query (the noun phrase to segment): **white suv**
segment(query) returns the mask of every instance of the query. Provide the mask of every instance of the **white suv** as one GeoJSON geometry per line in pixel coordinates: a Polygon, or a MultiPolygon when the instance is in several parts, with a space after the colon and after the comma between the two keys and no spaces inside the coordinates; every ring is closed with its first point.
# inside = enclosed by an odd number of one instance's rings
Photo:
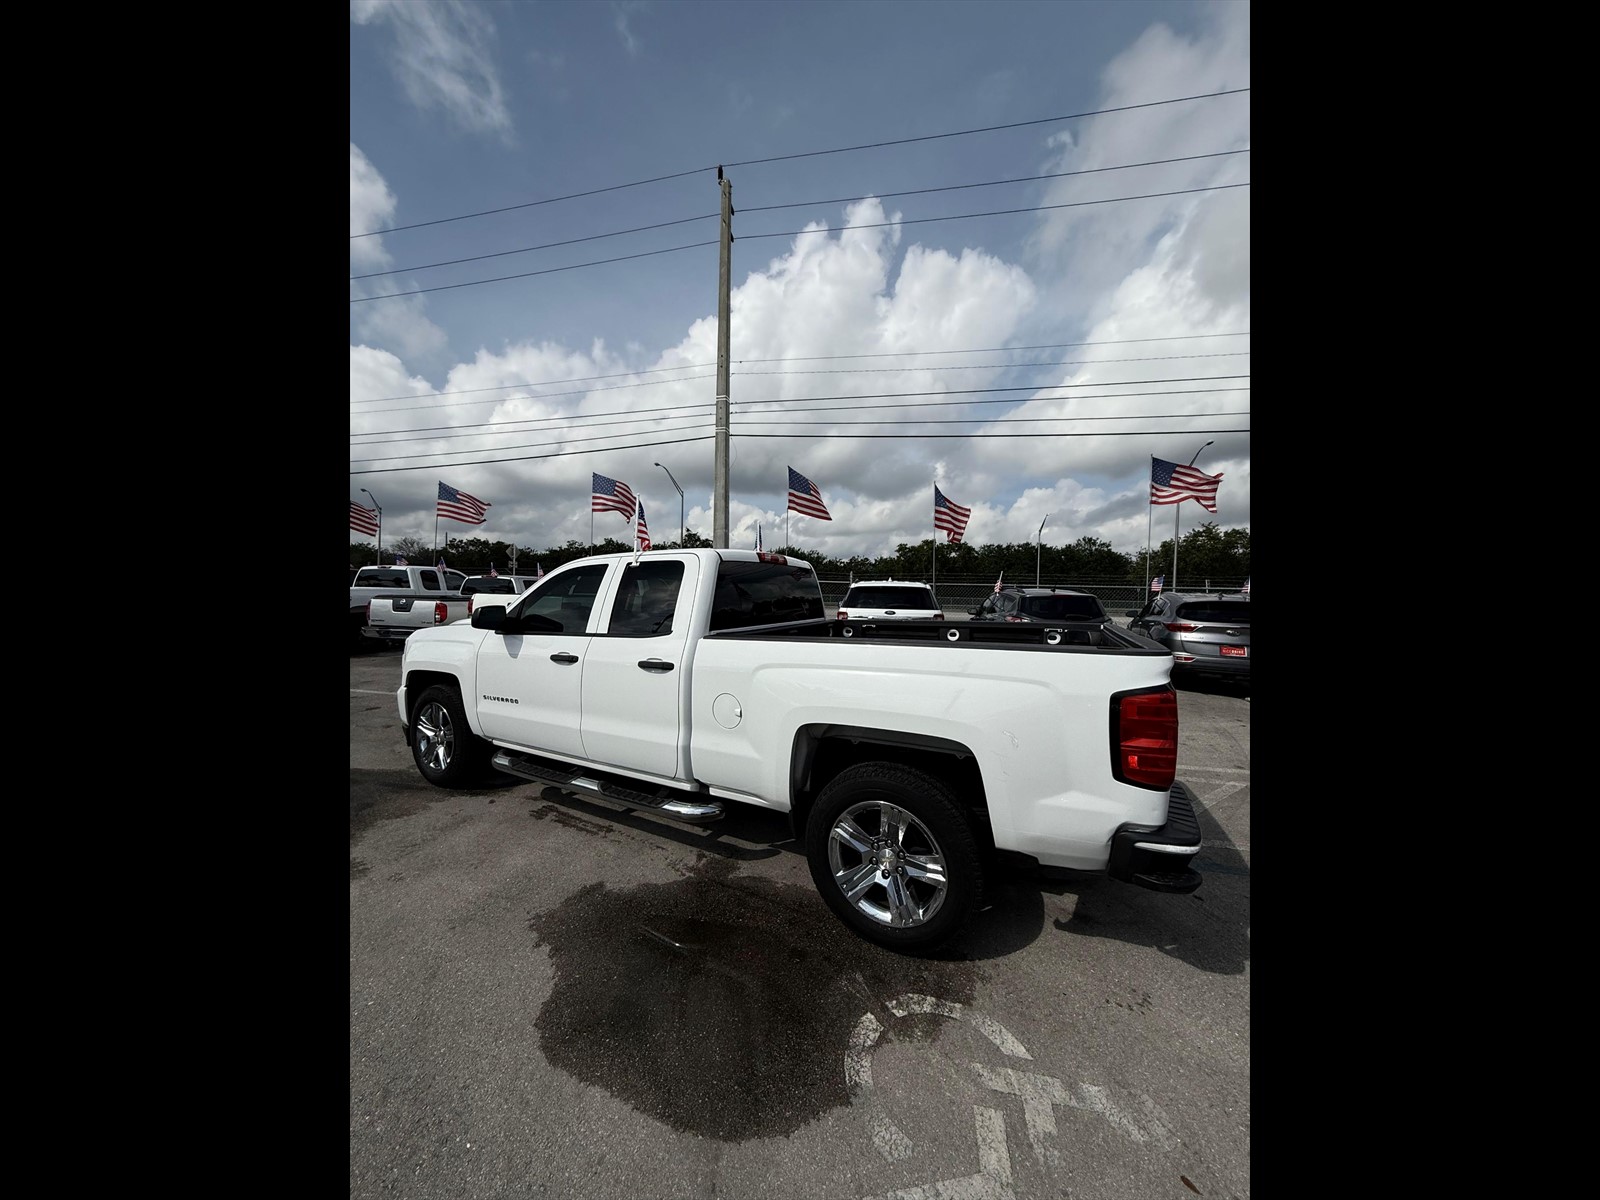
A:
{"type": "Polygon", "coordinates": [[[944,614],[929,585],[915,582],[886,580],[882,581],[865,581],[852,584],[838,606],[837,620],[945,620],[944,614]]]}

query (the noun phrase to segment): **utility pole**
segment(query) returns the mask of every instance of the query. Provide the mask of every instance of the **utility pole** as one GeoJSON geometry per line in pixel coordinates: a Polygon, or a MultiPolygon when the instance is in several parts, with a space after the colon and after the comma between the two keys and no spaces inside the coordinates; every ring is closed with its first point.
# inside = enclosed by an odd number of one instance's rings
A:
{"type": "Polygon", "coordinates": [[[721,195],[718,307],[718,341],[716,385],[713,520],[713,547],[729,548],[729,384],[731,248],[733,240],[731,222],[734,211],[731,202],[731,181],[725,178],[720,164],[717,173],[721,195]]]}

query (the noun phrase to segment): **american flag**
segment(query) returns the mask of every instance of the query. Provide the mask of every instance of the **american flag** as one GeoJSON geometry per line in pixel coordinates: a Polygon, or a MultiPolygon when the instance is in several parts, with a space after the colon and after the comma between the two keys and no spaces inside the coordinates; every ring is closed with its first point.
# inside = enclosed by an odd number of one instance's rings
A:
{"type": "Polygon", "coordinates": [[[789,466],[788,470],[788,510],[824,520],[831,520],[831,516],[824,504],[815,483],[789,466]]]}
{"type": "Polygon", "coordinates": [[[1207,475],[1190,466],[1169,462],[1152,456],[1151,505],[1177,504],[1187,499],[1194,499],[1209,512],[1217,513],[1216,501],[1217,489],[1223,474],[1207,475]]]}
{"type": "Polygon", "coordinates": [[[934,507],[934,528],[947,531],[947,541],[951,543],[960,543],[972,509],[953,504],[935,484],[934,507]]]}
{"type": "Polygon", "coordinates": [[[1002,571],[994,587],[994,592],[997,594],[1002,591],[1003,571],[1002,571]]]}
{"type": "Polygon", "coordinates": [[[1152,579],[1150,586],[1151,592],[1158,593],[1162,591],[1164,584],[1164,575],[1158,575],[1152,579]]]}
{"type": "Polygon", "coordinates": [[[630,519],[636,511],[636,497],[627,484],[596,473],[592,473],[592,484],[591,507],[592,512],[615,511],[630,519]]]}
{"type": "Polygon", "coordinates": [[[394,562],[394,566],[399,567],[409,565],[407,558],[403,556],[397,556],[394,562]]]}
{"type": "Polygon", "coordinates": [[[536,569],[535,580],[542,579],[543,574],[542,567],[542,562],[536,563],[536,569]]]}
{"type": "Polygon", "coordinates": [[[447,569],[445,559],[442,554],[437,563],[437,568],[440,572],[444,572],[447,569]]]}
{"type": "Polygon", "coordinates": [[[1250,593],[1250,580],[1248,577],[1241,590],[1242,594],[1249,595],[1250,593]]]}
{"type": "Polygon", "coordinates": [[[489,575],[492,579],[498,577],[498,573],[493,563],[491,563],[489,575]]]}
{"type": "Polygon", "coordinates": [[[467,493],[458,490],[440,481],[438,485],[438,493],[436,513],[438,517],[455,520],[469,524],[480,525],[486,522],[486,509],[490,505],[467,493]]]}
{"type": "Polygon", "coordinates": [[[375,510],[367,508],[351,500],[350,505],[350,528],[369,535],[376,535],[379,531],[378,514],[375,510]]]}
{"type": "Polygon", "coordinates": [[[636,530],[636,535],[639,551],[649,551],[653,547],[648,533],[642,500],[637,503],[636,530]]]}

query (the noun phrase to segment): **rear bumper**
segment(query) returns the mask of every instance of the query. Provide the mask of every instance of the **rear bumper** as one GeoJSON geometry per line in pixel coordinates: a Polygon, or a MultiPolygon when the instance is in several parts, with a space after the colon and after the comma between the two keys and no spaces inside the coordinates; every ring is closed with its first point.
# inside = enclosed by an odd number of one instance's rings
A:
{"type": "Polygon", "coordinates": [[[1119,829],[1112,837],[1107,873],[1110,877],[1157,891],[1183,893],[1193,892],[1201,885],[1202,877],[1189,866],[1202,847],[1201,833],[1194,808],[1193,795],[1185,783],[1176,780],[1171,787],[1166,824],[1155,830],[1136,827],[1119,829]]]}
{"type": "Polygon", "coordinates": [[[1174,660],[1173,675],[1178,677],[1203,675],[1219,678],[1238,679],[1250,679],[1250,658],[1225,658],[1208,656],[1203,658],[1196,657],[1190,661],[1174,660]]]}
{"type": "Polygon", "coordinates": [[[412,628],[400,627],[373,626],[363,626],[361,633],[365,637],[381,641],[403,641],[416,631],[412,628]]]}

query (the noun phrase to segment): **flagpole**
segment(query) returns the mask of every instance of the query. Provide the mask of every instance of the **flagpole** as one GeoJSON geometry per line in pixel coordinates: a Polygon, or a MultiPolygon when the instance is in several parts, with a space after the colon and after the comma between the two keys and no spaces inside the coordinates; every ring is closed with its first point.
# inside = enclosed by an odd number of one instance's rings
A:
{"type": "MultiPolygon", "coordinates": [[[[1177,577],[1176,572],[1178,541],[1178,523],[1182,500],[1173,506],[1175,510],[1174,517],[1173,560],[1171,585],[1173,590],[1177,591],[1177,577]]],[[[1193,466],[1200,452],[1214,442],[1208,441],[1194,453],[1188,465],[1193,466]]]]}
{"type": "Polygon", "coordinates": [[[381,566],[381,547],[382,541],[381,532],[382,510],[381,505],[367,488],[359,489],[370,497],[374,503],[374,507],[377,511],[378,521],[378,531],[377,554],[376,564],[381,566]]]}
{"type": "MultiPolygon", "coordinates": [[[[1150,568],[1151,542],[1153,519],[1154,498],[1151,494],[1147,508],[1147,542],[1146,567],[1144,585],[1144,593],[1148,595],[1150,578],[1149,574],[1150,568]]],[[[1149,485],[1153,491],[1154,456],[1152,454],[1151,459],[1149,479],[1149,485]]]]}

